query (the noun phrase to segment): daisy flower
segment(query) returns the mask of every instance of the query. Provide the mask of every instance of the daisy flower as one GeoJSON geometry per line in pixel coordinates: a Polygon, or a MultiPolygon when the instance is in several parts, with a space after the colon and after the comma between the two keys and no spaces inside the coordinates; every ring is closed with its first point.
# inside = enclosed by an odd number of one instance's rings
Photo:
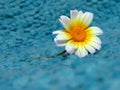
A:
{"type": "Polygon", "coordinates": [[[93,26],[89,27],[90,24],[93,18],[93,13],[89,12],[87,12],[83,13],[82,11],[72,10],[70,12],[70,18],[66,17],[68,16],[62,16],[64,15],[60,16],[59,22],[60,21],[64,28],[64,30],[62,30],[54,31],[53,34],[57,34],[57,35],[54,40],[57,46],[65,46],[65,48],[66,52],[70,54],[74,54],[80,57],[84,57],[85,56],[89,54],[87,53],[93,54],[98,50],[100,50],[101,46],[101,41],[97,36],[102,34],[103,33],[101,29],[99,27],[93,26]]]}

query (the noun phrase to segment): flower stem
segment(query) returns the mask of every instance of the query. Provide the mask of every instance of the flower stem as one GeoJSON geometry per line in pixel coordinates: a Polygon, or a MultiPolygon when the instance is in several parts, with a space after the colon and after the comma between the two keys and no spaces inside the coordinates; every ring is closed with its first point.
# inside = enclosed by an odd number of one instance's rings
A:
{"type": "Polygon", "coordinates": [[[24,60],[30,60],[43,58],[54,58],[62,55],[66,53],[66,50],[63,51],[55,55],[51,56],[41,56],[35,57],[27,58],[24,60]]]}

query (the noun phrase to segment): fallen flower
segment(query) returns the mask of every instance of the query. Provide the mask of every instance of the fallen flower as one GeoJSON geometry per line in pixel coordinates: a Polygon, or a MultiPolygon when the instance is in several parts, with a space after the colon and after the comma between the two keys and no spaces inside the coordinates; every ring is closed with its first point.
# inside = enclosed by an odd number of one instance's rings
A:
{"type": "Polygon", "coordinates": [[[62,30],[54,31],[53,34],[57,34],[57,35],[54,40],[57,46],[65,46],[65,50],[70,54],[74,54],[80,57],[84,57],[84,56],[88,55],[88,53],[94,54],[97,51],[95,50],[100,50],[101,48],[101,41],[97,36],[102,34],[103,32],[100,28],[95,26],[89,27],[90,24],[93,18],[93,14],[91,12],[87,12],[83,13],[82,11],[72,10],[70,12],[70,16],[71,18],[66,17],[68,16],[64,16],[62,15],[59,20],[63,26],[64,28],[64,30],[62,30]]]}

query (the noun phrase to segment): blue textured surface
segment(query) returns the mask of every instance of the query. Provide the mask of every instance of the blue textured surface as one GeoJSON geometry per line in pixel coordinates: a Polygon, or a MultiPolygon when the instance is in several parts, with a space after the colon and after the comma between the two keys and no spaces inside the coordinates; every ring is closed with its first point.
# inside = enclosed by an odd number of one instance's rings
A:
{"type": "Polygon", "coordinates": [[[0,0],[0,90],[119,90],[120,88],[120,0],[0,0]],[[33,57],[41,55],[53,55],[65,49],[64,48],[56,47],[53,41],[54,35],[50,34],[54,31],[58,29],[62,29],[62,27],[58,20],[60,15],[65,15],[69,16],[69,11],[73,9],[94,12],[94,19],[91,25],[96,25],[100,27],[104,31],[104,35],[100,36],[103,43],[102,48],[97,54],[93,55],[89,55],[81,59],[76,56],[72,55],[65,57],[61,56],[54,58],[47,59],[31,60],[23,60],[24,58],[33,57]]]}

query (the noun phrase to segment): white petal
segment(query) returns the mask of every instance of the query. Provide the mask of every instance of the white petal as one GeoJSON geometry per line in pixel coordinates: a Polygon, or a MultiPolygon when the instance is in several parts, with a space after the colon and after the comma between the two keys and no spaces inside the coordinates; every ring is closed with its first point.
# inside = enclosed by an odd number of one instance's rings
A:
{"type": "Polygon", "coordinates": [[[60,41],[55,38],[54,41],[57,47],[58,46],[65,46],[67,42],[68,41],[60,41]]]}
{"type": "Polygon", "coordinates": [[[92,36],[92,41],[96,43],[101,44],[102,43],[100,39],[98,37],[94,36],[93,38],[92,36]]]}
{"type": "Polygon", "coordinates": [[[65,29],[68,29],[68,27],[70,24],[70,19],[66,16],[64,16],[62,15],[59,20],[65,29]]]}
{"type": "Polygon", "coordinates": [[[77,17],[78,13],[78,11],[76,10],[71,10],[70,13],[71,19],[75,19],[77,17]]]}
{"type": "Polygon", "coordinates": [[[101,44],[96,43],[94,42],[90,42],[89,45],[90,45],[94,48],[98,50],[102,49],[101,48],[101,44]]]}
{"type": "Polygon", "coordinates": [[[82,16],[81,20],[79,21],[81,21],[81,25],[82,25],[84,29],[88,27],[91,22],[93,18],[93,13],[87,12],[85,12],[82,16]]]}
{"type": "Polygon", "coordinates": [[[85,31],[92,33],[90,34],[98,35],[102,35],[103,33],[103,31],[98,27],[97,27],[94,26],[89,28],[85,31]]]}
{"type": "Polygon", "coordinates": [[[86,49],[82,46],[79,46],[79,47],[75,53],[76,55],[80,57],[84,57],[84,56],[88,55],[88,53],[86,49]]]}
{"type": "Polygon", "coordinates": [[[66,33],[61,33],[63,34],[58,34],[56,37],[56,39],[60,41],[64,41],[65,39],[65,41],[71,39],[71,36],[70,35],[66,33]]]}
{"type": "Polygon", "coordinates": [[[85,45],[86,50],[92,54],[94,54],[96,51],[93,47],[89,45],[85,45]]]}
{"type": "Polygon", "coordinates": [[[66,45],[66,49],[65,47],[66,51],[70,54],[73,54],[76,50],[77,49],[76,46],[71,42],[73,41],[69,41],[66,45]]]}
{"type": "Polygon", "coordinates": [[[83,12],[81,11],[79,11],[77,17],[78,20],[82,20],[81,19],[83,15],[83,12]]]}
{"type": "Polygon", "coordinates": [[[59,30],[55,31],[53,31],[52,34],[60,34],[64,32],[65,31],[59,30]]]}
{"type": "Polygon", "coordinates": [[[67,41],[71,39],[71,37],[68,33],[64,32],[63,32],[59,34],[55,37],[55,39],[54,40],[57,46],[64,46],[65,45],[67,41]]]}

